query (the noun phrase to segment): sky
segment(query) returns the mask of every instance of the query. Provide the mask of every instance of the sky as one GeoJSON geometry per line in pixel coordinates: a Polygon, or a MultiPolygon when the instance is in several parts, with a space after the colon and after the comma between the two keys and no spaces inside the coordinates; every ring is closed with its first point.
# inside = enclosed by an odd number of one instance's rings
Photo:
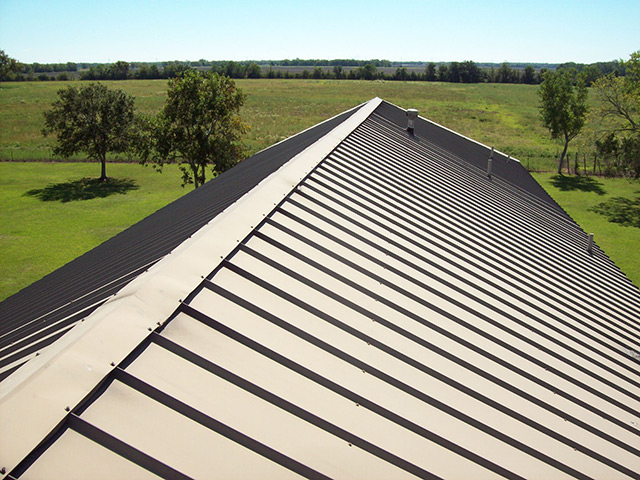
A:
{"type": "Polygon", "coordinates": [[[191,60],[276,60],[288,58],[321,58],[387,59],[393,61],[448,61],[558,63],[568,62],[587,63],[629,58],[631,53],[640,49],[640,0],[533,0],[529,1],[467,0],[405,0],[401,1],[353,0],[272,0],[268,1],[246,0],[125,0],[0,0],[0,49],[23,63],[39,63],[191,60]]]}

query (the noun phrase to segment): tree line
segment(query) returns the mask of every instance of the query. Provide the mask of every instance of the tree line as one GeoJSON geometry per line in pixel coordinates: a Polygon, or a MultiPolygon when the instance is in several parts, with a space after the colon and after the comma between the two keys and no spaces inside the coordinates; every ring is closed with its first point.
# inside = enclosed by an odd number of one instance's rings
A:
{"type": "MultiPolygon", "coordinates": [[[[296,79],[331,79],[364,80],[433,81],[459,83],[487,83],[540,84],[546,71],[552,70],[545,67],[537,68],[531,65],[517,68],[504,61],[501,65],[481,66],[472,61],[421,64],[411,61],[409,66],[399,65],[393,70],[394,64],[387,60],[365,60],[343,59],[326,60],[314,59],[298,59],[260,62],[210,61],[202,60],[186,62],[177,61],[157,63],[119,61],[109,64],[77,64],[72,62],[56,64],[23,64],[14,60],[14,67],[1,74],[0,81],[69,80],[76,78],[83,80],[168,79],[181,76],[186,70],[195,69],[202,71],[208,70],[235,79],[251,78],[296,79]]],[[[624,76],[624,62],[612,61],[589,64],[564,63],[557,66],[558,71],[573,69],[583,73],[588,86],[600,77],[614,72],[624,76]]]]}

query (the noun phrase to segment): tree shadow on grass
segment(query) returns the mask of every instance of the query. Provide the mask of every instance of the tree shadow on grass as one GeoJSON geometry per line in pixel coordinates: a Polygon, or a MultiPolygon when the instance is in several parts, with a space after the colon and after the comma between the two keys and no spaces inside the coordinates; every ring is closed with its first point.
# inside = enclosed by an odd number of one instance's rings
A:
{"type": "Polygon", "coordinates": [[[41,189],[34,189],[26,192],[25,195],[35,197],[43,201],[59,201],[64,203],[69,201],[88,200],[96,198],[103,198],[115,194],[126,194],[128,191],[140,188],[134,180],[127,178],[109,178],[101,182],[99,179],[86,177],[81,179],[55,184],[51,184],[41,189]]]}
{"type": "Polygon", "coordinates": [[[602,183],[599,182],[590,177],[584,176],[566,176],[558,174],[550,178],[552,185],[562,191],[568,191],[579,190],[585,192],[594,192],[599,195],[603,195],[607,192],[602,187],[602,183]]]}
{"type": "Polygon", "coordinates": [[[613,197],[589,209],[592,211],[604,215],[610,222],[617,223],[626,226],[631,226],[640,228],[640,194],[634,199],[623,197],[613,197]]]}

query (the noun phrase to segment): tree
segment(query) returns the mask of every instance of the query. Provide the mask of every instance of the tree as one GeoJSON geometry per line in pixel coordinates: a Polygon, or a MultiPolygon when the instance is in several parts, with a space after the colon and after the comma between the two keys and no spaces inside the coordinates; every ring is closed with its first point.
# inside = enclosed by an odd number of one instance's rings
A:
{"type": "Polygon", "coordinates": [[[517,83],[519,79],[519,76],[517,71],[511,68],[508,62],[503,62],[498,69],[496,73],[496,81],[499,83],[517,83]]]}
{"type": "Polygon", "coordinates": [[[193,183],[196,189],[206,182],[206,169],[209,167],[214,175],[225,171],[242,158],[245,151],[239,139],[248,129],[239,116],[240,107],[244,104],[245,96],[236,86],[234,81],[228,77],[209,72],[201,74],[194,70],[188,70],[182,76],[169,80],[168,96],[163,109],[154,120],[147,120],[146,134],[140,134],[137,141],[138,149],[143,164],[150,163],[160,170],[165,163],[178,163],[182,172],[183,186],[193,183]]]}
{"type": "Polygon", "coordinates": [[[425,69],[425,80],[428,81],[435,81],[436,79],[436,65],[434,62],[430,62],[425,69]]]}
{"type": "Polygon", "coordinates": [[[550,132],[552,139],[560,139],[565,143],[559,159],[558,174],[562,172],[563,163],[567,150],[569,142],[576,137],[584,125],[587,111],[586,103],[588,92],[583,82],[579,79],[576,85],[573,84],[574,76],[572,72],[545,73],[543,81],[538,90],[540,101],[539,111],[543,124],[550,132]]]}
{"type": "Polygon", "coordinates": [[[465,61],[460,64],[459,70],[460,68],[459,78],[462,83],[480,83],[483,79],[482,71],[480,69],[473,61],[465,61]]]}
{"type": "Polygon", "coordinates": [[[8,56],[4,51],[5,50],[0,50],[0,82],[8,79],[10,74],[17,71],[18,67],[18,64],[16,60],[8,56]]]}
{"type": "Polygon", "coordinates": [[[50,111],[44,112],[45,124],[42,134],[56,133],[58,142],[53,152],[66,158],[78,152],[85,152],[89,158],[101,162],[101,174],[100,181],[106,180],[106,157],[108,153],[122,153],[129,149],[134,118],[134,98],[120,89],[112,90],[99,83],[92,83],[79,88],[71,86],[58,91],[59,98],[52,105],[50,111]]]}
{"type": "Polygon", "coordinates": [[[522,83],[527,84],[534,84],[535,82],[535,70],[533,66],[529,65],[527,65],[524,70],[522,77],[521,76],[522,83]]]}
{"type": "Polygon", "coordinates": [[[130,66],[128,62],[122,61],[118,61],[114,64],[109,67],[110,75],[113,80],[126,80],[129,76],[130,66]]]}
{"type": "Polygon", "coordinates": [[[261,78],[262,74],[262,71],[259,65],[254,62],[253,62],[248,65],[247,70],[247,78],[252,78],[254,79],[261,78]]]}
{"type": "Polygon", "coordinates": [[[367,80],[374,80],[377,76],[377,68],[375,63],[368,63],[358,68],[358,72],[359,78],[367,80]]]}
{"type": "Polygon", "coordinates": [[[448,81],[448,69],[447,65],[443,64],[438,65],[437,73],[437,77],[438,81],[444,82],[448,81]]]}

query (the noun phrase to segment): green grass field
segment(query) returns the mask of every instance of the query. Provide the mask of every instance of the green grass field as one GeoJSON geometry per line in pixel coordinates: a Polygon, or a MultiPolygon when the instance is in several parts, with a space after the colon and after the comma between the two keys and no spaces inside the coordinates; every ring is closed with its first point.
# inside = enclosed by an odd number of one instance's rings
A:
{"type": "Polygon", "coordinates": [[[124,194],[116,193],[109,196],[83,200],[62,201],[58,200],[44,201],[34,190],[42,191],[48,186],[88,177],[99,177],[99,163],[17,163],[1,162],[0,167],[0,282],[0,301],[10,295],[77,257],[184,194],[186,190],[180,187],[178,168],[171,166],[162,174],[136,164],[108,164],[107,174],[116,178],[133,180],[134,185],[124,194]]]}
{"type": "MultiPolygon", "coordinates": [[[[0,90],[0,159],[37,160],[41,162],[0,162],[0,301],[109,238],[188,191],[182,188],[177,168],[167,168],[162,175],[133,163],[110,163],[107,168],[108,175],[124,181],[115,186],[127,191],[103,197],[91,185],[81,184],[79,179],[99,176],[98,163],[65,163],[43,163],[48,158],[55,139],[41,137],[42,113],[56,97],[56,92],[66,82],[40,82],[36,83],[5,83],[0,90]],[[46,199],[78,197],[78,188],[86,190],[93,199],[64,201],[46,199]]],[[[242,115],[253,128],[246,141],[251,154],[349,108],[377,96],[405,108],[418,108],[422,115],[463,134],[517,157],[528,167],[541,170],[553,170],[558,147],[538,124],[535,87],[520,85],[458,85],[454,84],[315,80],[261,80],[238,81],[248,97],[242,115]]],[[[640,193],[640,183],[621,179],[595,179],[588,189],[564,191],[554,185],[553,174],[533,174],[586,232],[594,232],[596,241],[636,285],[640,285],[640,228],[619,225],[588,209],[608,198],[621,196],[631,200],[640,193]]],[[[105,82],[134,94],[140,111],[151,112],[160,109],[166,94],[166,81],[105,82]]]]}

